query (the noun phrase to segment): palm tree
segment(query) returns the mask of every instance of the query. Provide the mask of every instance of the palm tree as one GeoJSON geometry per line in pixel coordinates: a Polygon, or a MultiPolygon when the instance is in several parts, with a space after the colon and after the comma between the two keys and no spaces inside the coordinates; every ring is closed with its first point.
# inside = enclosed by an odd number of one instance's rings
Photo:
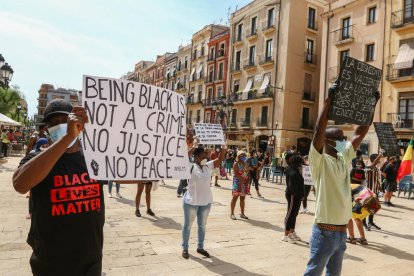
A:
{"type": "Polygon", "coordinates": [[[0,113],[1,113],[16,120],[17,118],[17,106],[24,97],[20,91],[16,89],[12,88],[7,89],[1,88],[0,89],[0,113]]]}

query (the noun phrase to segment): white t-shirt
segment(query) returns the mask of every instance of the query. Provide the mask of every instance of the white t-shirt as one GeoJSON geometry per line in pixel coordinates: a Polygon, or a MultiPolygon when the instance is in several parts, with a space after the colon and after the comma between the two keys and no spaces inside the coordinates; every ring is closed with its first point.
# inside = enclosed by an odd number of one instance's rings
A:
{"type": "Polygon", "coordinates": [[[194,166],[191,174],[191,178],[188,183],[187,190],[183,198],[184,203],[191,205],[204,206],[209,204],[213,202],[213,199],[210,185],[211,181],[212,174],[214,167],[214,161],[209,161],[206,165],[201,168],[196,164],[191,165],[194,166]]]}

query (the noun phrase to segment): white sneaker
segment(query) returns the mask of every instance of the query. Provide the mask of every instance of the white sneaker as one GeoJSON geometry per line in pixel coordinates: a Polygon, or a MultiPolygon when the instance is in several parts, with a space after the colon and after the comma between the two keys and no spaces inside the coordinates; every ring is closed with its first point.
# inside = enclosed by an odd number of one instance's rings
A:
{"type": "Polygon", "coordinates": [[[304,209],[303,210],[303,214],[310,214],[310,211],[306,208],[304,209]]]}
{"type": "Polygon", "coordinates": [[[301,209],[299,212],[299,214],[305,214],[305,210],[307,209],[301,209]]]}
{"type": "Polygon", "coordinates": [[[295,241],[290,233],[288,236],[283,236],[281,240],[281,241],[288,242],[294,244],[296,243],[296,239],[295,241]]]}
{"type": "Polygon", "coordinates": [[[301,241],[301,238],[298,236],[297,236],[296,232],[292,232],[294,233],[290,234],[292,238],[296,241],[301,241]]]}
{"type": "Polygon", "coordinates": [[[112,195],[112,193],[108,193],[108,197],[110,198],[114,197],[112,195]]]}
{"type": "Polygon", "coordinates": [[[116,197],[118,198],[122,198],[123,197],[119,194],[121,193],[116,193],[116,197]]]}

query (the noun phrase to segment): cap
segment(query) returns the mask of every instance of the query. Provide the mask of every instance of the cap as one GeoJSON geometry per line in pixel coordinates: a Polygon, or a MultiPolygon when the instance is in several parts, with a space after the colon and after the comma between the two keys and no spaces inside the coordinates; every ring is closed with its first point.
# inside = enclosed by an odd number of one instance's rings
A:
{"type": "Polygon", "coordinates": [[[294,155],[296,155],[292,152],[289,152],[285,154],[285,160],[287,161],[294,155]]]}
{"type": "Polygon", "coordinates": [[[44,115],[43,122],[45,122],[52,116],[57,114],[61,114],[66,115],[70,114],[73,108],[72,104],[68,101],[63,99],[55,99],[48,104],[45,109],[44,115]]]}

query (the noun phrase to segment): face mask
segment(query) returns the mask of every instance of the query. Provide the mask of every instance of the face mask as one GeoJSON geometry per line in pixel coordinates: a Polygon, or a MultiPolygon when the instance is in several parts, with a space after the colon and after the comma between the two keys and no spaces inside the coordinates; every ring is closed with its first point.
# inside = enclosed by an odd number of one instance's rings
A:
{"type": "Polygon", "coordinates": [[[217,152],[219,152],[221,150],[217,148],[216,151],[217,152]]]}
{"type": "Polygon", "coordinates": [[[207,163],[207,159],[204,159],[200,161],[200,165],[203,166],[205,166],[207,163]]]}
{"type": "Polygon", "coordinates": [[[245,156],[241,157],[240,156],[240,160],[244,163],[246,161],[247,157],[245,156]]]}
{"type": "Polygon", "coordinates": [[[330,146],[335,149],[338,153],[342,153],[345,152],[347,143],[347,140],[335,140],[336,144],[334,148],[332,145],[328,144],[330,146]]]}
{"type": "Polygon", "coordinates": [[[361,168],[363,166],[359,165],[356,165],[356,168],[361,168]]]}
{"type": "MultiPolygon", "coordinates": [[[[49,128],[49,132],[51,140],[54,142],[56,142],[62,138],[67,132],[67,125],[68,124],[64,123],[49,128]]],[[[67,148],[68,148],[72,147],[77,140],[79,138],[75,138],[69,145],[67,148]]]]}

